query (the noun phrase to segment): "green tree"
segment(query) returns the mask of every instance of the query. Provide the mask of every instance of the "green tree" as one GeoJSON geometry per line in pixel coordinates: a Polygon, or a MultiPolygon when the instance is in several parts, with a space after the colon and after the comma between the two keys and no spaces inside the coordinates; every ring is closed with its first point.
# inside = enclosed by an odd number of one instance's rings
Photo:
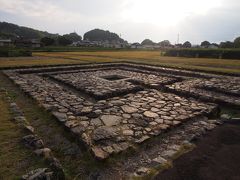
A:
{"type": "Polygon", "coordinates": [[[227,42],[221,42],[220,45],[221,48],[234,48],[234,43],[229,41],[225,41],[227,42]]]}
{"type": "Polygon", "coordinates": [[[234,41],[234,47],[236,48],[240,48],[240,37],[237,37],[234,41]]]}
{"type": "Polygon", "coordinates": [[[159,45],[162,47],[170,47],[171,45],[170,41],[169,40],[166,40],[159,42],[159,45]]]}
{"type": "Polygon", "coordinates": [[[64,36],[59,36],[57,40],[58,44],[62,46],[66,46],[71,44],[73,42],[64,36]]]}
{"type": "Polygon", "coordinates": [[[187,41],[181,46],[184,48],[191,48],[192,46],[192,44],[188,41],[187,41]]]}
{"type": "Polygon", "coordinates": [[[211,45],[212,44],[208,41],[204,41],[201,43],[201,47],[207,47],[211,45]]]}
{"type": "Polygon", "coordinates": [[[78,35],[78,34],[74,32],[74,33],[67,34],[63,35],[65,38],[73,42],[81,41],[82,39],[82,37],[78,35]]]}
{"type": "Polygon", "coordinates": [[[146,39],[142,41],[141,45],[154,45],[155,44],[152,40],[148,39],[146,39]]]}
{"type": "Polygon", "coordinates": [[[111,33],[113,32],[106,31],[99,29],[95,29],[90,31],[89,31],[84,34],[84,40],[95,41],[102,41],[119,42],[123,42],[125,41],[116,34],[117,33],[111,33]]]}
{"type": "Polygon", "coordinates": [[[52,38],[49,37],[45,37],[41,39],[41,43],[45,46],[50,46],[54,44],[55,42],[56,41],[52,38]]]}

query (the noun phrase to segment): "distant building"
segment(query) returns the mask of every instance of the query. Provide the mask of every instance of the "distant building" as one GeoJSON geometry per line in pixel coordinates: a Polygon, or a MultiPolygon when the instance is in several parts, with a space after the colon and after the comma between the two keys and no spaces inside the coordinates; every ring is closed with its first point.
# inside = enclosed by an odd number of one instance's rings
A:
{"type": "Polygon", "coordinates": [[[111,42],[107,40],[105,41],[95,41],[83,40],[81,41],[75,42],[70,46],[75,46],[90,47],[98,47],[113,48],[124,48],[128,47],[128,43],[127,42],[123,42],[113,41],[111,42]]]}
{"type": "Polygon", "coordinates": [[[9,39],[5,40],[1,40],[0,38],[0,47],[8,47],[13,46],[13,42],[9,39]]]}
{"type": "Polygon", "coordinates": [[[212,44],[210,45],[206,48],[213,49],[218,49],[219,48],[218,45],[212,44]]]}
{"type": "Polygon", "coordinates": [[[178,43],[180,44],[176,44],[175,43],[174,48],[182,48],[182,44],[178,43]]]}
{"type": "Polygon", "coordinates": [[[154,50],[152,49],[157,49],[161,48],[161,46],[157,44],[151,44],[153,45],[148,44],[150,45],[142,45],[142,48],[145,49],[149,49],[154,50]]]}
{"type": "Polygon", "coordinates": [[[143,46],[139,43],[134,43],[129,46],[133,49],[141,49],[142,47],[143,46]]]}
{"type": "Polygon", "coordinates": [[[218,49],[219,47],[219,45],[215,43],[213,43],[208,45],[202,46],[199,47],[201,48],[214,49],[218,49]]]}
{"type": "Polygon", "coordinates": [[[202,46],[195,44],[194,45],[193,43],[192,48],[202,48],[202,46]]]}
{"type": "Polygon", "coordinates": [[[160,49],[161,46],[157,44],[150,44],[152,45],[148,44],[143,45],[139,43],[134,43],[130,45],[131,49],[152,49],[150,50],[156,49],[160,49]]]}
{"type": "Polygon", "coordinates": [[[23,48],[37,48],[41,47],[41,44],[39,40],[30,40],[18,39],[20,40],[15,40],[14,44],[15,44],[16,47],[23,48]]]}
{"type": "Polygon", "coordinates": [[[101,45],[97,42],[95,41],[90,42],[92,41],[87,40],[83,40],[81,41],[74,42],[70,45],[72,46],[85,47],[97,47],[101,45]]]}

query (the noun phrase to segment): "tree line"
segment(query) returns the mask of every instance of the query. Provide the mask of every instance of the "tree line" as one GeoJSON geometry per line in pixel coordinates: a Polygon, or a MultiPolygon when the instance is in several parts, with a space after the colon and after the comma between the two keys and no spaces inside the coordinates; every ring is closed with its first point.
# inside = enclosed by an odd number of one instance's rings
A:
{"type": "Polygon", "coordinates": [[[40,40],[42,44],[42,45],[46,46],[50,46],[57,45],[64,46],[72,44],[74,42],[83,40],[81,39],[83,38],[76,33],[69,33],[71,34],[67,34],[60,36],[60,35],[56,37],[44,37],[40,39],[42,40],[40,40]]]}
{"type": "MultiPolygon", "coordinates": [[[[227,41],[219,43],[220,44],[214,43],[210,43],[209,41],[205,41],[201,42],[200,47],[208,47],[212,45],[216,47],[223,48],[240,48],[240,37],[238,37],[233,41],[227,41]]],[[[192,44],[188,41],[184,42],[186,43],[180,44],[179,45],[180,47],[185,48],[191,48],[192,46],[192,44]]]]}
{"type": "MultiPolygon", "coordinates": [[[[205,41],[201,42],[200,47],[208,47],[212,45],[213,45],[220,48],[240,48],[240,37],[236,37],[238,38],[234,39],[234,41],[227,41],[219,43],[220,44],[214,43],[210,43],[209,41],[205,41]]],[[[183,46],[181,47],[186,48],[191,48],[192,46],[192,44],[188,41],[187,41],[181,45],[183,46]]]]}
{"type": "MultiPolygon", "coordinates": [[[[94,29],[94,30],[89,31],[84,34],[84,40],[89,41],[101,41],[116,42],[121,42],[119,43],[127,42],[121,38],[115,33],[98,29],[94,29]]],[[[61,36],[59,36],[55,38],[49,37],[45,37],[41,39],[41,43],[45,46],[57,45],[61,45],[64,46],[72,44],[73,42],[77,42],[82,40],[82,37],[75,33],[71,33],[61,36]]]]}
{"type": "MultiPolygon", "coordinates": [[[[199,45],[194,46],[194,47],[198,48],[202,47],[207,48],[211,46],[217,47],[220,48],[240,48],[240,37],[238,37],[233,41],[227,41],[219,43],[220,44],[215,43],[211,43],[208,41],[204,41],[199,45]]],[[[162,47],[169,47],[173,46],[170,42],[169,40],[165,40],[158,43],[156,43],[149,39],[146,39],[142,41],[141,45],[160,45],[162,47]]],[[[175,44],[176,47],[183,48],[191,48],[193,47],[192,43],[189,41],[187,41],[182,44],[175,44]]]]}

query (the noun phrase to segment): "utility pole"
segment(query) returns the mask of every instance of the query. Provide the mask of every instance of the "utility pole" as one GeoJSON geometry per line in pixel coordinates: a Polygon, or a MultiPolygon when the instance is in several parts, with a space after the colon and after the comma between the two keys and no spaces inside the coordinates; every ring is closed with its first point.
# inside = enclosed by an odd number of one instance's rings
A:
{"type": "Polygon", "coordinates": [[[179,44],[180,36],[179,32],[178,34],[177,39],[177,44],[179,44]]]}

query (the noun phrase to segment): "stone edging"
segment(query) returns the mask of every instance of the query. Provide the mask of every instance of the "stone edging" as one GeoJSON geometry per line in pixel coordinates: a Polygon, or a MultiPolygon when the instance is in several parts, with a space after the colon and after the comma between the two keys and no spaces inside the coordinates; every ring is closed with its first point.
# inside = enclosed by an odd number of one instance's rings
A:
{"type": "Polygon", "coordinates": [[[219,119],[215,120],[209,120],[208,118],[204,117],[200,117],[199,119],[195,120],[195,122],[184,125],[183,124],[183,128],[178,130],[173,134],[164,138],[163,138],[162,142],[167,142],[162,144],[163,148],[159,148],[163,151],[160,151],[153,157],[147,160],[146,161],[145,166],[140,167],[133,172],[134,173],[129,175],[130,179],[141,178],[149,178],[153,177],[160,172],[165,169],[172,167],[172,161],[173,161],[182,155],[192,150],[197,146],[193,143],[201,137],[205,135],[208,131],[212,131],[214,129],[218,126],[223,124],[224,122],[225,121],[219,119]],[[170,139],[175,139],[173,143],[168,144],[168,143],[170,139]],[[167,144],[167,147],[163,147],[167,144]]]}
{"type": "Polygon", "coordinates": [[[22,143],[27,147],[33,151],[36,155],[41,157],[46,161],[50,168],[39,168],[29,172],[21,177],[22,180],[32,180],[40,178],[49,179],[53,179],[64,180],[65,176],[63,168],[60,162],[52,153],[51,149],[45,147],[43,140],[36,134],[34,129],[27,120],[23,112],[19,107],[8,95],[7,91],[6,90],[2,90],[0,91],[5,93],[7,97],[7,101],[10,105],[10,109],[13,115],[13,122],[17,124],[20,128],[24,129],[30,134],[23,137],[22,138],[22,143]]]}

